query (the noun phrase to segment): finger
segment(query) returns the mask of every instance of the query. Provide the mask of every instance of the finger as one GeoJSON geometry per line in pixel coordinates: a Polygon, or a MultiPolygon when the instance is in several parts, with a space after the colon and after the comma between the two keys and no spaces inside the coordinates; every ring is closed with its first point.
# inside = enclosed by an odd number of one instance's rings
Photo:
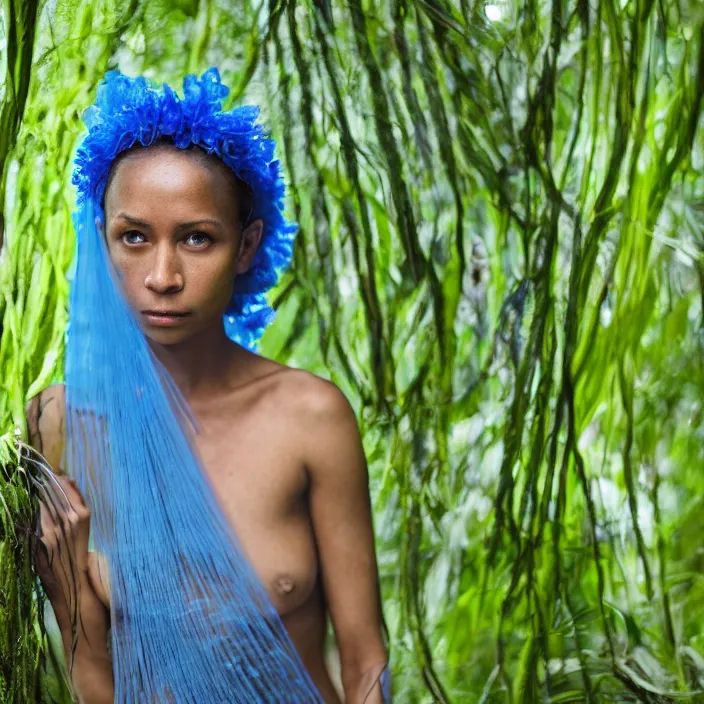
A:
{"type": "Polygon", "coordinates": [[[40,536],[36,546],[35,557],[37,566],[43,579],[56,579],[70,609],[75,607],[79,572],[77,560],[76,529],[80,519],[65,498],[61,487],[56,491],[40,482],[35,483],[40,500],[39,515],[39,526],[40,536]],[[57,505],[57,502],[65,504],[64,506],[57,505]]]}
{"type": "Polygon", "coordinates": [[[74,479],[66,475],[56,476],[56,481],[62,489],[65,496],[72,508],[75,510],[82,508],[87,508],[79,488],[74,479]]]}
{"type": "Polygon", "coordinates": [[[72,560],[72,553],[76,551],[73,546],[76,536],[76,527],[79,521],[78,514],[66,500],[65,506],[58,506],[52,493],[40,485],[38,489],[41,501],[40,506],[40,514],[41,530],[44,544],[61,554],[62,558],[68,555],[72,560]],[[61,543],[65,544],[62,551],[61,543]]]}
{"type": "Polygon", "coordinates": [[[45,545],[52,542],[55,535],[57,522],[59,519],[59,513],[56,508],[53,501],[46,488],[42,483],[32,479],[33,487],[37,494],[39,501],[39,505],[35,517],[35,522],[33,536],[38,542],[45,545]]]}
{"type": "Polygon", "coordinates": [[[76,548],[73,538],[73,527],[71,522],[67,520],[60,523],[56,529],[57,541],[50,557],[52,569],[61,579],[66,588],[65,593],[70,609],[75,605],[74,599],[77,595],[79,573],[76,548]]]}
{"type": "Polygon", "coordinates": [[[43,504],[40,507],[40,524],[41,536],[45,538],[52,536],[56,528],[56,522],[49,509],[43,504]]]}
{"type": "MultiPolygon", "coordinates": [[[[44,585],[57,584],[69,608],[73,608],[77,591],[77,580],[78,574],[70,543],[65,537],[65,531],[62,525],[57,526],[50,521],[48,527],[45,523],[45,535],[35,543],[35,551],[34,555],[35,565],[44,585]]],[[[48,513],[45,509],[44,514],[48,513]]]]}
{"type": "Polygon", "coordinates": [[[83,502],[81,495],[75,483],[71,478],[65,476],[57,478],[61,490],[65,492],[67,503],[66,509],[63,513],[60,528],[62,541],[68,546],[68,554],[70,561],[74,561],[84,569],[89,546],[90,524],[90,512],[83,502]]]}
{"type": "Polygon", "coordinates": [[[41,470],[38,475],[29,474],[29,479],[41,494],[41,500],[45,501],[49,497],[53,506],[59,510],[61,510],[56,506],[57,502],[61,507],[68,506],[69,502],[65,492],[64,488],[59,480],[64,476],[56,473],[47,468],[41,463],[28,458],[29,464],[41,470]]]}
{"type": "Polygon", "coordinates": [[[37,493],[40,502],[39,523],[45,531],[49,524],[53,525],[60,520],[61,511],[61,507],[57,506],[55,500],[47,490],[46,486],[38,482],[34,482],[34,487],[37,493]]]}

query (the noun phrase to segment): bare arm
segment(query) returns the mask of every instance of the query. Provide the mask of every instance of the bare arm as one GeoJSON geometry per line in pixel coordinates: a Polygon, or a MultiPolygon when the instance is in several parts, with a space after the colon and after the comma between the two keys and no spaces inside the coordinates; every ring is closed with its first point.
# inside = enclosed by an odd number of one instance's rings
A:
{"type": "Polygon", "coordinates": [[[107,646],[107,637],[109,626],[109,612],[97,596],[90,581],[88,545],[90,525],[90,514],[76,488],[62,472],[61,463],[65,441],[64,428],[65,409],[63,387],[55,386],[49,388],[30,401],[27,411],[30,444],[45,457],[59,477],[58,481],[71,505],[66,511],[58,511],[44,503],[41,507],[42,545],[35,566],[45,591],[52,605],[58,624],[74,691],[80,704],[105,704],[113,702],[114,692],[112,665],[107,646]],[[78,607],[77,620],[75,606],[77,602],[78,607]]]}
{"type": "Polygon", "coordinates": [[[388,659],[382,636],[382,618],[369,493],[367,468],[357,423],[352,410],[342,393],[330,383],[318,381],[308,398],[312,411],[308,412],[305,432],[306,464],[310,478],[310,508],[320,559],[325,596],[333,623],[340,653],[343,685],[347,704],[382,704],[382,689],[379,680],[388,659]]]}

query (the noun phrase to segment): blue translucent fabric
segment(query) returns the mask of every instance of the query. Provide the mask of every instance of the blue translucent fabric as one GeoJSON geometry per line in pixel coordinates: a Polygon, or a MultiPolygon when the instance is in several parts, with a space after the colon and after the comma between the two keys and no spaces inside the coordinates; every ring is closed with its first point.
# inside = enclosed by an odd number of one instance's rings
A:
{"type": "Polygon", "coordinates": [[[177,147],[197,142],[219,155],[254,187],[256,216],[265,218],[267,240],[253,275],[238,285],[230,315],[242,317],[237,334],[245,345],[253,346],[267,318],[263,293],[276,279],[278,268],[288,260],[294,228],[282,219],[280,197],[283,189],[272,145],[253,124],[255,108],[220,114],[219,107],[226,90],[213,70],[199,81],[192,76],[185,81],[185,98],[181,100],[166,86],[157,92],[144,81],[110,73],[87,119],[90,132],[79,150],[74,180],[79,190],[76,269],[70,296],[70,326],[66,351],[67,465],[92,508],[95,548],[105,554],[110,568],[112,607],[112,644],[116,702],[164,702],[204,704],[224,702],[320,702],[320,698],[263,587],[238,545],[236,536],[224,518],[192,444],[192,429],[186,405],[173,381],[156,360],[123,295],[95,221],[103,217],[101,205],[107,171],[115,156],[136,141],[147,145],[162,135],[172,136],[177,147]]]}

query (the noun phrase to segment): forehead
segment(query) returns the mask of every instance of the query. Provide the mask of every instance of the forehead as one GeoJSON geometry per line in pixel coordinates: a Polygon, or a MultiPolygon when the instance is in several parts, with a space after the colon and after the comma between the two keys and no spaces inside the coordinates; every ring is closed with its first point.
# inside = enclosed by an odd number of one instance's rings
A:
{"type": "Polygon", "coordinates": [[[238,201],[233,175],[226,166],[214,157],[191,150],[182,150],[166,144],[152,147],[136,149],[125,154],[114,167],[109,179],[105,195],[105,209],[108,216],[114,212],[125,211],[136,217],[143,217],[146,211],[171,212],[175,215],[192,214],[193,209],[226,220],[236,217],[238,201]]]}

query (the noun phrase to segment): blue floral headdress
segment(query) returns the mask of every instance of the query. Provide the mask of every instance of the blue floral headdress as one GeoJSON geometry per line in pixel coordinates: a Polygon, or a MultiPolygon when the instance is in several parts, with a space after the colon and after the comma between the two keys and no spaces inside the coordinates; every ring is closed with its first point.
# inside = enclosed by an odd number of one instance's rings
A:
{"type": "Polygon", "coordinates": [[[95,213],[102,213],[101,205],[110,168],[117,155],[137,144],[148,146],[161,139],[169,138],[178,149],[196,145],[219,158],[253,191],[253,207],[250,220],[261,219],[263,223],[262,241],[248,272],[236,278],[233,298],[225,314],[225,329],[230,338],[249,349],[255,349],[267,325],[273,320],[274,312],[266,302],[265,293],[275,285],[282,270],[290,265],[297,225],[286,220],[283,214],[285,187],[279,161],[274,158],[276,144],[256,121],[260,112],[257,106],[243,106],[222,112],[222,103],[230,90],[222,83],[217,68],[210,68],[199,78],[191,74],[184,79],[182,99],[168,85],[156,86],[143,77],[130,78],[116,71],[108,72],[98,90],[96,102],[83,115],[88,132],[77,152],[73,181],[78,190],[79,221],[89,203],[95,213]]]}

